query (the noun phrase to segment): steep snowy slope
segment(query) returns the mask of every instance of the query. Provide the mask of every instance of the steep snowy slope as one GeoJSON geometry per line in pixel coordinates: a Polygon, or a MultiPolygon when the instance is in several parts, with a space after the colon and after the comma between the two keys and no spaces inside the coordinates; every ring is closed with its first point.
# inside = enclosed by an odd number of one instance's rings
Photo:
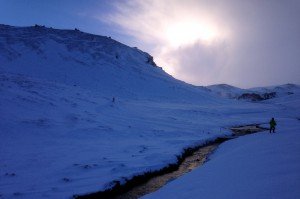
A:
{"type": "Polygon", "coordinates": [[[94,35],[81,32],[77,30],[60,30],[38,26],[21,28],[3,25],[0,25],[0,70],[8,72],[16,73],[73,86],[79,86],[88,89],[93,89],[109,97],[116,96],[130,98],[145,98],[178,99],[191,98],[199,100],[207,95],[202,88],[195,89],[195,87],[182,82],[175,79],[166,73],[153,62],[153,58],[148,54],[136,48],[132,48],[118,42],[108,37],[94,35]]]}

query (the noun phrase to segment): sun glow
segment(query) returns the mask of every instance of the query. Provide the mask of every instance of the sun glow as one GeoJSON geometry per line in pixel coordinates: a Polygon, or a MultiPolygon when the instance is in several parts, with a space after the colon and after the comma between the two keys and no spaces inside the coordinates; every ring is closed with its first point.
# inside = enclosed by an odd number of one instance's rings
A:
{"type": "Polygon", "coordinates": [[[170,24],[165,30],[165,35],[167,39],[169,44],[174,47],[178,47],[181,46],[195,43],[195,42],[200,40],[203,42],[209,43],[216,39],[218,37],[218,33],[217,28],[209,24],[201,23],[194,21],[182,21],[180,22],[175,22],[174,24],[170,24]]]}

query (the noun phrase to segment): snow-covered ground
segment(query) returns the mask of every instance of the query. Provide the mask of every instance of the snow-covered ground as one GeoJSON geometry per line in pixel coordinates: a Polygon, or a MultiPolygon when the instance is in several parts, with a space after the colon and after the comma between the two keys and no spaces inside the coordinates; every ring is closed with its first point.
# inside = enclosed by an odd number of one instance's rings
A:
{"type": "Polygon", "coordinates": [[[146,199],[164,198],[183,199],[203,198],[210,199],[225,199],[229,198],[258,199],[286,199],[299,198],[300,194],[300,146],[299,142],[300,136],[300,120],[295,119],[280,118],[277,133],[271,134],[267,132],[249,135],[223,143],[210,158],[210,160],[201,167],[176,180],[171,182],[161,189],[144,197],[146,199]]]}
{"type": "MultiPolygon", "coordinates": [[[[271,117],[278,118],[279,130],[278,136],[290,135],[287,124],[291,122],[299,122],[299,93],[285,95],[258,103],[253,103],[219,98],[205,88],[193,86],[174,79],[151,61],[151,56],[135,48],[131,48],[106,37],[92,35],[76,31],[51,29],[40,27],[19,28],[0,25],[0,177],[0,198],[68,198],[75,194],[81,194],[99,191],[111,186],[114,179],[123,182],[131,177],[153,169],[158,169],[176,161],[176,157],[187,147],[199,144],[231,133],[228,128],[233,125],[268,122],[271,117]],[[115,103],[111,100],[115,96],[115,103]]],[[[294,124],[294,128],[299,130],[299,126],[294,124]]]]}

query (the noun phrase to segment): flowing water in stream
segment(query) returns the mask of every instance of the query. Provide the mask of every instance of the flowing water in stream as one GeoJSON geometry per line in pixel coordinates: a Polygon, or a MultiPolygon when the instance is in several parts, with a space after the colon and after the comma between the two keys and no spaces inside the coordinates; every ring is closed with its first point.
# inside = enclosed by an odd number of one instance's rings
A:
{"type": "Polygon", "coordinates": [[[210,154],[221,144],[225,141],[231,139],[237,138],[237,137],[266,130],[266,128],[261,127],[258,125],[249,125],[245,126],[241,126],[230,128],[233,132],[232,137],[220,139],[215,141],[210,144],[200,147],[196,150],[190,155],[186,156],[180,164],[177,170],[168,172],[159,176],[155,176],[150,179],[146,182],[142,184],[138,184],[136,185],[126,192],[122,192],[116,195],[115,194],[118,193],[118,189],[114,194],[114,196],[110,195],[104,197],[96,193],[91,195],[81,196],[77,198],[92,198],[103,199],[107,198],[112,199],[137,199],[145,195],[153,192],[159,189],[169,182],[183,175],[204,164],[210,154]]]}
{"type": "Polygon", "coordinates": [[[213,144],[204,147],[197,151],[191,156],[186,158],[182,163],[179,168],[179,169],[173,172],[169,173],[159,176],[155,177],[144,184],[140,185],[129,191],[119,196],[114,198],[115,199],[136,199],[146,194],[153,192],[157,190],[169,182],[179,177],[201,165],[204,163],[207,157],[219,144],[213,144]]]}

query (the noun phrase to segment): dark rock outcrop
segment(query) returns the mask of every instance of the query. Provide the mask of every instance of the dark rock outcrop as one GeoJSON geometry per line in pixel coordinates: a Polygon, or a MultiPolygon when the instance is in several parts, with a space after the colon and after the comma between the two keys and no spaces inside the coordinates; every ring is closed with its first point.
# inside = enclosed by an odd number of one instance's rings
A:
{"type": "Polygon", "coordinates": [[[276,92],[271,92],[269,93],[265,93],[261,94],[255,93],[245,93],[239,96],[238,99],[241,100],[259,101],[261,101],[269,99],[276,97],[276,92]]]}

